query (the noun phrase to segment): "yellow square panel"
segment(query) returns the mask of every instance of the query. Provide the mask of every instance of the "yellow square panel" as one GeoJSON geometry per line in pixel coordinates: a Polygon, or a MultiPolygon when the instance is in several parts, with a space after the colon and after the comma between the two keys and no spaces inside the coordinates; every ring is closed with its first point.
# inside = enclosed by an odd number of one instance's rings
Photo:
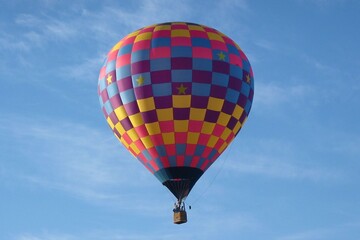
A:
{"type": "Polygon", "coordinates": [[[116,108],[114,111],[116,115],[119,120],[120,121],[127,117],[127,114],[123,106],[119,106],[121,107],[116,108]]]}
{"type": "Polygon", "coordinates": [[[240,130],[241,126],[242,126],[240,122],[237,122],[233,130],[231,131],[235,134],[240,130]]]}
{"type": "Polygon", "coordinates": [[[159,123],[157,122],[153,122],[155,123],[149,123],[145,124],[147,130],[150,136],[151,135],[159,134],[161,133],[159,123]]]}
{"type": "Polygon", "coordinates": [[[220,113],[219,117],[217,121],[218,124],[223,126],[227,126],[228,123],[231,117],[231,115],[221,112],[220,113]]]}
{"type": "Polygon", "coordinates": [[[145,32],[143,33],[142,33],[136,36],[135,41],[133,42],[138,42],[140,41],[147,40],[151,39],[152,36],[152,32],[145,32]]]}
{"type": "Polygon", "coordinates": [[[228,128],[225,128],[223,132],[220,137],[222,138],[220,139],[226,140],[232,131],[228,128]]]}
{"type": "Polygon", "coordinates": [[[173,103],[173,107],[178,108],[189,108],[191,105],[191,95],[173,95],[172,97],[173,103]]]}
{"type": "Polygon", "coordinates": [[[220,154],[225,150],[228,145],[226,142],[224,142],[221,147],[220,147],[218,151],[220,154]]]}
{"type": "Polygon", "coordinates": [[[133,128],[129,130],[128,129],[127,133],[133,142],[134,142],[139,139],[139,137],[134,128],[133,128]]]}
{"type": "Polygon", "coordinates": [[[115,126],[115,127],[120,134],[121,136],[126,132],[122,125],[119,123],[118,122],[115,126]]]}
{"type": "Polygon", "coordinates": [[[198,142],[199,137],[200,133],[198,133],[188,132],[187,137],[187,143],[190,144],[197,144],[198,142]]]}
{"type": "Polygon", "coordinates": [[[129,34],[128,34],[126,39],[123,40],[125,40],[131,37],[136,36],[139,34],[140,30],[136,30],[138,31],[133,32],[129,34]]]}
{"type": "Polygon", "coordinates": [[[207,144],[208,147],[214,147],[217,142],[219,138],[219,137],[214,136],[210,136],[210,138],[207,144]]]}
{"type": "Polygon", "coordinates": [[[190,114],[189,118],[190,120],[194,120],[203,121],[205,119],[206,109],[191,108],[190,110],[190,114]]]}
{"type": "Polygon", "coordinates": [[[128,149],[129,148],[129,144],[123,139],[125,138],[121,138],[121,140],[120,140],[123,145],[128,149]]]}
{"type": "Polygon", "coordinates": [[[136,145],[137,144],[132,143],[129,145],[129,149],[130,147],[137,155],[141,152],[140,151],[136,145]]]}
{"type": "Polygon", "coordinates": [[[192,30],[205,31],[205,29],[203,27],[195,25],[190,25],[188,26],[189,30],[192,30]]]}
{"type": "Polygon", "coordinates": [[[142,31],[143,31],[147,29],[153,29],[156,25],[157,27],[157,24],[154,24],[150,25],[142,29],[142,31]]]}
{"type": "Polygon", "coordinates": [[[157,115],[159,121],[166,121],[173,120],[173,109],[171,108],[168,108],[164,109],[156,109],[157,115]]]}
{"type": "Polygon", "coordinates": [[[161,26],[156,26],[154,29],[154,33],[155,31],[166,30],[171,30],[171,25],[159,25],[161,26]]]}
{"type": "Polygon", "coordinates": [[[209,32],[207,33],[210,40],[215,40],[219,41],[224,42],[223,38],[219,34],[211,32],[209,32]]]}
{"type": "Polygon", "coordinates": [[[141,113],[136,113],[136,114],[129,116],[130,121],[134,128],[135,127],[145,124],[144,123],[141,113]]]}
{"type": "Polygon", "coordinates": [[[190,33],[189,30],[181,29],[175,29],[177,30],[172,30],[171,33],[171,37],[190,37],[190,33]]]}
{"type": "Polygon", "coordinates": [[[215,123],[204,122],[201,130],[201,133],[210,134],[212,134],[213,131],[215,126],[215,123]]]}
{"type": "Polygon", "coordinates": [[[113,128],[114,130],[114,125],[110,117],[106,117],[108,118],[106,119],[108,123],[112,130],[113,128]]]}
{"type": "Polygon", "coordinates": [[[137,100],[138,105],[140,112],[151,111],[149,110],[154,110],[155,108],[154,98],[152,97],[148,98],[142,99],[137,100]]]}
{"type": "Polygon", "coordinates": [[[187,120],[174,120],[174,128],[175,132],[187,132],[188,130],[188,125],[189,121],[187,120]]]}
{"type": "Polygon", "coordinates": [[[238,105],[236,105],[232,115],[234,117],[237,119],[240,119],[241,114],[243,113],[244,109],[242,108],[238,105]]]}
{"type": "Polygon", "coordinates": [[[174,133],[162,133],[162,137],[163,137],[164,144],[175,144],[175,138],[174,133]]]}
{"type": "Polygon", "coordinates": [[[152,140],[151,142],[151,138],[148,136],[141,138],[142,143],[144,144],[145,148],[147,148],[147,149],[152,147],[154,146],[152,140]]]}
{"type": "Polygon", "coordinates": [[[211,110],[218,111],[220,112],[222,109],[224,101],[224,99],[215,98],[213,97],[209,97],[207,108],[211,110]]]}

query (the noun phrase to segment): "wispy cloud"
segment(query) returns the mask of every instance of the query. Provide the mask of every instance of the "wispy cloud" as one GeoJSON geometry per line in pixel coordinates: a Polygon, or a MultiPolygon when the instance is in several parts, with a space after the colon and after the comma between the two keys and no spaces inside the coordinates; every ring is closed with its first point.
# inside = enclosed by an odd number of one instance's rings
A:
{"type": "Polygon", "coordinates": [[[265,39],[259,39],[254,42],[255,45],[268,51],[272,51],[276,50],[276,48],[274,44],[274,43],[271,42],[265,39]]]}
{"type": "Polygon", "coordinates": [[[102,56],[96,56],[98,57],[93,56],[90,58],[84,59],[81,63],[64,66],[60,67],[59,75],[61,75],[65,78],[69,79],[73,79],[77,81],[86,82],[96,82],[99,71],[105,55],[100,55],[102,56]]]}
{"type": "Polygon", "coordinates": [[[328,229],[316,229],[318,230],[313,230],[301,232],[293,234],[292,234],[278,238],[276,239],[279,240],[322,240],[329,239],[330,236],[332,231],[328,229]]]}
{"type": "Polygon", "coordinates": [[[231,172],[237,172],[243,174],[253,174],[265,177],[294,180],[319,181],[337,181],[343,178],[342,173],[341,172],[319,166],[316,160],[308,162],[307,156],[299,154],[294,154],[299,151],[300,151],[295,143],[280,141],[282,140],[270,139],[264,140],[258,139],[256,140],[256,144],[250,144],[251,138],[248,142],[248,147],[241,151],[238,149],[231,149],[233,155],[242,157],[236,161],[234,159],[231,164],[225,166],[225,168],[231,172]],[[255,148],[249,146],[256,146],[255,148]]]}
{"type": "Polygon", "coordinates": [[[267,156],[259,155],[252,155],[252,156],[242,158],[241,161],[233,162],[228,168],[229,170],[241,173],[252,174],[275,178],[292,179],[296,180],[297,179],[307,180],[314,181],[335,179],[339,179],[339,174],[320,168],[313,166],[307,166],[303,164],[298,163],[294,163],[285,160],[267,156]]]}
{"type": "Polygon", "coordinates": [[[94,38],[102,41],[108,41],[119,40],[118,36],[124,36],[130,32],[147,25],[155,23],[154,18],[158,21],[169,21],[172,19],[180,18],[184,13],[193,11],[187,4],[177,3],[177,11],[172,11],[172,8],[160,7],[158,6],[167,6],[167,2],[163,0],[147,1],[142,0],[133,6],[129,5],[129,8],[124,8],[116,5],[109,7],[106,5],[102,5],[94,11],[86,9],[86,5],[82,6],[75,4],[68,7],[78,14],[58,13],[54,16],[44,14],[35,16],[31,14],[19,14],[15,20],[16,24],[25,28],[24,35],[30,43],[48,42],[50,41],[55,42],[61,40],[72,40],[81,39],[85,36],[88,38],[94,38]]]}
{"type": "Polygon", "coordinates": [[[353,236],[357,235],[358,231],[360,225],[358,221],[356,222],[347,222],[335,225],[336,226],[325,228],[318,228],[301,231],[276,238],[276,240],[317,240],[340,239],[353,239],[353,236]]]}
{"type": "Polygon", "coordinates": [[[163,240],[175,238],[179,236],[179,234],[173,233],[164,233],[158,234],[154,233],[150,234],[148,233],[144,234],[138,233],[132,233],[119,231],[113,230],[115,231],[108,230],[104,231],[98,230],[98,231],[94,230],[89,233],[77,234],[70,234],[56,233],[46,232],[38,234],[32,234],[28,233],[19,235],[14,238],[14,240],[81,240],[85,239],[90,240],[163,240]]]}
{"type": "Polygon", "coordinates": [[[43,25],[43,21],[37,17],[34,16],[30,14],[19,14],[17,18],[15,19],[15,23],[16,23],[23,26],[32,27],[42,27],[38,25],[43,25]]]}
{"type": "Polygon", "coordinates": [[[314,147],[319,150],[317,151],[323,152],[327,152],[341,156],[343,157],[342,161],[347,161],[355,163],[358,163],[358,156],[360,156],[360,141],[359,132],[354,129],[350,128],[349,130],[339,129],[334,129],[331,131],[327,128],[320,126],[318,126],[319,132],[323,137],[319,139],[314,143],[314,147]]]}
{"type": "Polygon", "coordinates": [[[314,88],[307,85],[302,84],[292,85],[281,85],[274,83],[267,83],[257,82],[256,87],[256,94],[254,98],[254,105],[258,105],[264,107],[271,107],[286,103],[296,103],[303,102],[306,96],[312,96],[315,90],[314,88]]]}
{"type": "Polygon", "coordinates": [[[13,148],[7,147],[6,151],[18,151],[6,153],[16,157],[21,158],[27,168],[14,167],[9,163],[3,163],[9,165],[7,173],[3,172],[5,177],[46,188],[64,191],[88,201],[102,203],[117,203],[119,206],[125,202],[131,202],[132,188],[141,188],[152,185],[157,186],[157,180],[143,168],[139,162],[126,152],[124,148],[117,143],[116,138],[112,135],[110,130],[105,132],[77,123],[47,119],[29,119],[25,121],[18,117],[2,116],[0,134],[8,136],[7,141],[9,146],[16,141],[17,147],[13,148]],[[27,126],[20,129],[18,125],[27,126]],[[147,181],[151,178],[155,181],[147,181]]]}
{"type": "MultiPolygon", "coordinates": [[[[194,17],[205,23],[213,21],[218,24],[222,23],[223,28],[228,30],[232,29],[232,26],[223,21],[229,13],[228,11],[245,11],[249,8],[246,0],[238,1],[230,0],[222,1],[221,4],[217,3],[208,3],[214,7],[197,11],[193,10],[202,6],[202,4],[194,3],[188,0],[176,3],[176,10],[165,0],[152,0],[154,1],[139,0],[132,3],[125,8],[120,5],[118,6],[114,5],[110,7],[106,5],[101,5],[95,10],[88,10],[85,5],[74,4],[69,7],[71,13],[75,12],[78,14],[59,13],[58,11],[55,15],[45,14],[40,15],[26,14],[19,14],[15,20],[15,24],[24,27],[23,37],[30,43],[34,43],[64,40],[70,40],[80,39],[85,36],[88,38],[94,38],[101,43],[108,43],[115,44],[119,39],[132,31],[145,26],[161,22],[174,21],[188,21],[194,17]],[[209,16],[217,16],[214,18],[209,18],[209,16]],[[216,19],[222,18],[221,22],[216,19]]],[[[237,26],[239,29],[239,22],[237,26]]]]}
{"type": "Polygon", "coordinates": [[[55,18],[44,15],[42,17],[36,16],[29,14],[21,14],[15,19],[15,23],[23,27],[28,30],[24,32],[25,39],[29,40],[29,46],[35,43],[35,46],[39,46],[40,43],[44,43],[49,41],[68,40],[73,37],[75,37],[78,30],[75,25],[71,24],[70,19],[66,21],[62,21],[55,18]]]}
{"type": "MultiPolygon", "coordinates": [[[[105,4],[100,4],[96,10],[88,9],[86,4],[73,3],[68,6],[69,11],[65,12],[57,12],[54,8],[58,7],[58,3],[51,4],[45,0],[46,11],[41,14],[18,14],[12,23],[23,30],[16,32],[5,29],[0,35],[0,49],[16,51],[11,56],[11,58],[20,58],[24,52],[28,54],[21,63],[28,66],[37,63],[30,60],[32,52],[51,46],[55,48],[63,49],[65,54],[68,48],[67,44],[74,46],[87,44],[91,43],[93,51],[89,52],[79,52],[77,57],[70,60],[68,65],[56,69],[48,68],[47,71],[60,72],[68,73],[75,79],[88,79],[94,75],[88,75],[95,69],[99,69],[104,56],[111,47],[118,41],[129,33],[139,28],[155,23],[173,21],[189,21],[195,17],[200,23],[214,25],[224,32],[233,33],[233,24],[226,23],[226,21],[218,21],[217,18],[227,19],[228,11],[246,11],[248,7],[247,1],[236,1],[230,0],[220,3],[214,2],[210,8],[206,9],[201,8],[202,4],[192,2],[188,0],[176,3],[176,11],[169,5],[168,1],[162,0],[149,1],[143,0],[135,1],[131,3],[125,8],[119,4],[114,4],[110,7],[105,4]],[[216,16],[216,18],[209,18],[209,16],[216,16]],[[194,10],[200,7],[200,11],[194,10]]],[[[237,24],[237,35],[245,29],[237,24]]],[[[47,59],[48,55],[43,57],[47,59]]]]}
{"type": "Polygon", "coordinates": [[[305,4],[314,4],[321,8],[325,8],[330,6],[337,5],[343,3],[348,2],[348,0],[298,0],[296,1],[301,2],[305,4]]]}
{"type": "Polygon", "coordinates": [[[0,50],[4,51],[7,50],[24,51],[28,51],[30,48],[28,44],[22,39],[19,40],[17,37],[10,34],[2,31],[1,33],[0,31],[0,50]]]}
{"type": "Polygon", "coordinates": [[[238,235],[240,231],[256,231],[259,225],[258,221],[251,217],[239,214],[227,214],[224,217],[223,213],[218,213],[216,217],[210,218],[206,215],[192,216],[193,221],[180,229],[171,223],[164,223],[162,229],[157,231],[144,231],[138,228],[132,229],[93,229],[87,232],[71,234],[51,232],[33,233],[25,233],[15,236],[14,240],[80,240],[84,239],[93,240],[164,240],[177,238],[186,239],[203,239],[216,238],[214,239],[227,238],[230,236],[238,235]],[[198,229],[204,229],[204,231],[198,231],[198,229]]]}
{"type": "Polygon", "coordinates": [[[74,237],[76,236],[65,234],[57,234],[45,233],[37,235],[31,234],[25,233],[27,234],[22,234],[18,236],[15,236],[14,240],[77,240],[78,238],[74,237]]]}
{"type": "MultiPolygon", "coordinates": [[[[56,67],[47,69],[50,73],[55,72],[57,76],[61,72],[68,77],[75,79],[94,79],[93,71],[99,69],[106,53],[116,42],[129,33],[141,27],[155,23],[154,19],[160,22],[178,19],[186,13],[190,13],[193,10],[186,4],[178,3],[175,11],[165,7],[160,8],[157,6],[167,6],[167,2],[163,0],[158,0],[154,1],[140,1],[140,4],[133,5],[132,10],[115,5],[109,8],[107,5],[102,5],[94,11],[86,9],[86,6],[75,5],[69,7],[71,12],[57,12],[53,15],[50,13],[37,15],[31,14],[18,14],[13,23],[24,30],[20,32],[8,31],[7,30],[0,33],[0,49],[14,51],[10,59],[17,58],[28,59],[21,64],[29,66],[36,63],[30,61],[32,51],[36,51],[50,45],[63,49],[64,53],[70,48],[66,44],[77,45],[81,45],[91,42],[93,51],[87,52],[78,52],[77,62],[73,59],[69,60],[67,65],[63,64],[60,68],[56,67]],[[22,57],[24,52],[28,54],[26,58],[22,57]],[[78,14],[71,14],[74,12],[78,14]]],[[[50,56],[44,56],[45,59],[50,56]]]]}
{"type": "MultiPolygon", "coordinates": [[[[218,238],[218,239],[222,238],[226,239],[228,236],[232,236],[240,234],[239,232],[246,232],[257,231],[262,228],[262,223],[257,219],[252,216],[236,211],[232,213],[220,211],[218,212],[213,212],[209,213],[209,216],[218,216],[215,218],[209,218],[204,215],[197,218],[194,224],[194,229],[208,229],[204,232],[197,234],[197,239],[207,239],[213,237],[218,238]],[[221,224],[219,227],[219,222],[221,224]]],[[[217,205],[214,202],[211,206],[207,206],[209,210],[212,209],[217,205]]]]}
{"type": "Polygon", "coordinates": [[[298,55],[306,62],[304,63],[306,63],[322,73],[323,73],[326,75],[332,75],[337,72],[339,72],[339,70],[324,63],[320,61],[314,57],[308,54],[302,53],[298,55]]]}

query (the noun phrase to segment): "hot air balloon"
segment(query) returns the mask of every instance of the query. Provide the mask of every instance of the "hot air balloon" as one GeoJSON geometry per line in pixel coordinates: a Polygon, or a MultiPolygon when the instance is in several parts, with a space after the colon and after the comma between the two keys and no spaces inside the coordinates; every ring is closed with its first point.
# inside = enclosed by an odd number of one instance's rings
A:
{"type": "Polygon", "coordinates": [[[250,113],[254,92],[254,81],[252,69],[246,56],[237,44],[224,34],[212,28],[198,24],[182,22],[169,22],[144,27],[126,36],[115,45],[109,52],[100,71],[98,82],[98,92],[101,108],[110,127],[117,138],[133,156],[139,160],[159,181],[171,191],[177,200],[174,216],[174,223],[183,223],[187,221],[186,213],[183,207],[184,201],[197,181],[229,145],[242,127],[250,113]]]}

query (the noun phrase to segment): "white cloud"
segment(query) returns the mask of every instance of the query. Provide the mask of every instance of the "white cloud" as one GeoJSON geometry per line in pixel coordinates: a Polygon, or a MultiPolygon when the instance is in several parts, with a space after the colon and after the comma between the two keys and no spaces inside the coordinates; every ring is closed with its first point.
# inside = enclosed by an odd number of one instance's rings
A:
{"type": "Polygon", "coordinates": [[[2,116],[0,134],[7,135],[9,144],[15,140],[17,145],[16,152],[7,153],[23,160],[25,168],[15,168],[10,165],[6,173],[2,171],[3,177],[20,181],[24,184],[32,184],[49,189],[54,189],[67,192],[72,195],[94,203],[122,205],[129,203],[128,208],[139,209],[136,200],[132,200],[132,195],[136,195],[142,196],[132,189],[144,190],[148,186],[161,188],[161,184],[133,157],[117,141],[110,130],[103,131],[77,123],[47,119],[23,119],[16,117],[2,116]],[[21,128],[17,126],[27,126],[21,128]]]}
{"type": "Polygon", "coordinates": [[[318,240],[339,239],[354,239],[354,236],[357,236],[359,227],[360,225],[358,221],[357,222],[355,221],[356,222],[339,223],[334,226],[326,228],[316,228],[297,232],[276,238],[276,240],[318,240]]]}
{"type": "MultiPolygon", "coordinates": [[[[203,24],[211,23],[214,20],[217,25],[224,21],[216,21],[212,18],[208,18],[208,15],[213,15],[226,20],[229,8],[231,11],[247,9],[247,1],[227,1],[221,4],[215,3],[211,3],[212,7],[207,10],[203,9],[199,12],[195,12],[194,6],[198,8],[199,4],[184,1],[176,3],[176,11],[169,5],[168,1],[162,0],[149,1],[143,0],[137,1],[125,7],[114,5],[110,7],[107,5],[101,5],[95,10],[86,9],[86,5],[75,3],[69,6],[69,12],[58,12],[55,14],[51,14],[52,8],[57,7],[57,2],[45,1],[47,12],[38,15],[32,14],[20,14],[16,16],[15,23],[18,27],[24,29],[20,32],[9,31],[11,34],[0,33],[0,48],[16,50],[12,58],[30,59],[31,55],[24,57],[21,56],[21,51],[26,51],[30,53],[35,50],[47,47],[51,44],[64,49],[65,53],[69,48],[66,44],[76,45],[83,44],[78,41],[92,41],[92,47],[94,51],[88,53],[84,52],[79,52],[78,56],[71,59],[68,66],[58,66],[56,69],[48,68],[47,71],[56,71],[57,76],[60,73],[68,74],[76,79],[92,79],[93,75],[94,69],[99,69],[104,56],[111,47],[123,37],[139,28],[155,23],[173,21],[186,21],[191,19],[195,16],[203,24]],[[65,45],[57,46],[58,43],[64,43],[65,45]]],[[[232,32],[231,24],[223,24],[219,30],[226,32],[232,32]]],[[[20,62],[26,66],[29,66],[34,63],[29,60],[20,62]]]]}
{"type": "Polygon", "coordinates": [[[269,51],[273,51],[277,49],[276,48],[273,43],[269,41],[264,39],[259,39],[261,40],[257,40],[254,42],[256,46],[257,46],[264,49],[269,51]]]}
{"type": "Polygon", "coordinates": [[[77,32],[80,30],[76,28],[76,25],[72,24],[71,19],[65,20],[60,20],[44,15],[40,17],[28,14],[21,14],[16,18],[15,23],[23,27],[26,27],[28,30],[23,33],[29,42],[28,44],[31,46],[33,45],[39,46],[40,43],[44,43],[49,41],[68,40],[73,37],[75,37],[77,32]]]}
{"type": "Polygon", "coordinates": [[[59,20],[45,15],[19,14],[14,21],[14,24],[2,27],[2,31],[0,31],[0,51],[2,52],[4,60],[3,68],[7,70],[2,73],[5,74],[15,74],[13,65],[16,64],[17,68],[15,69],[24,68],[28,70],[36,72],[33,68],[37,63],[36,56],[41,56],[41,52],[32,52],[35,50],[44,49],[47,44],[53,44],[59,42],[66,42],[75,38],[78,30],[76,26],[72,24],[71,19],[65,20],[59,20]],[[15,24],[15,27],[10,27],[15,24]]]}
{"type": "MultiPolygon", "coordinates": [[[[28,40],[39,42],[40,37],[43,42],[65,40],[80,37],[94,38],[103,42],[117,40],[119,36],[123,36],[141,27],[156,23],[154,19],[158,21],[168,21],[179,18],[192,11],[187,4],[177,3],[176,12],[169,6],[167,1],[161,0],[153,1],[141,1],[132,8],[130,4],[127,8],[114,6],[110,7],[106,5],[93,11],[87,9],[78,5],[72,5],[72,10],[80,13],[72,15],[65,13],[61,13],[57,16],[51,16],[45,15],[37,16],[29,14],[19,14],[14,23],[29,29],[24,34],[28,36],[28,40]],[[164,7],[159,8],[160,5],[164,7]]],[[[109,50],[112,47],[108,46],[109,50]]]]}
{"type": "Polygon", "coordinates": [[[24,41],[21,39],[20,41],[17,37],[17,36],[10,35],[9,33],[4,32],[0,32],[0,50],[7,50],[24,51],[28,51],[30,48],[28,44],[24,41]]]}
{"type": "Polygon", "coordinates": [[[320,72],[325,74],[326,75],[332,75],[337,72],[339,72],[338,69],[336,69],[320,61],[312,56],[309,55],[305,53],[301,53],[300,55],[305,62],[309,65],[313,67],[320,72]]]}
{"type": "Polygon", "coordinates": [[[102,56],[85,59],[81,63],[60,67],[60,71],[58,71],[60,75],[61,74],[65,76],[63,77],[68,79],[71,78],[80,81],[92,82],[96,82],[98,74],[105,56],[106,55],[100,55],[102,56]]]}
{"type": "MultiPolygon", "coordinates": [[[[241,231],[256,231],[260,229],[262,224],[255,218],[246,214],[237,211],[231,212],[233,213],[219,211],[219,212],[214,211],[208,213],[204,210],[201,211],[206,213],[200,216],[195,219],[196,223],[193,223],[195,229],[207,229],[207,231],[197,234],[198,239],[207,239],[213,237],[218,237],[219,239],[225,235],[225,240],[227,236],[234,236],[241,231]],[[221,226],[219,229],[219,222],[221,222],[221,226]],[[208,216],[214,216],[209,218],[208,216]]],[[[206,206],[210,209],[214,209],[216,207],[216,203],[214,203],[210,206],[206,206]]]]}
{"type": "Polygon", "coordinates": [[[29,42],[30,42],[34,45],[38,47],[41,46],[42,42],[43,42],[42,40],[42,36],[37,32],[33,31],[29,31],[24,34],[25,39],[29,40],[29,42]]]}
{"type": "Polygon", "coordinates": [[[43,21],[39,19],[40,18],[34,16],[30,14],[19,14],[15,20],[15,23],[23,26],[32,27],[38,27],[39,25],[43,25],[43,21]]]}
{"type": "Polygon", "coordinates": [[[137,233],[129,233],[118,231],[110,231],[112,230],[102,231],[99,230],[97,231],[94,230],[89,233],[77,234],[71,234],[55,233],[47,232],[39,234],[24,234],[16,236],[14,240],[81,240],[85,239],[90,240],[163,240],[175,238],[180,234],[170,233],[161,233],[161,235],[155,233],[149,234],[150,233],[145,234],[137,233]]]}
{"type": "Polygon", "coordinates": [[[37,236],[33,234],[24,234],[17,236],[16,236],[14,240],[74,240],[79,239],[72,235],[62,234],[58,234],[42,233],[44,234],[37,235],[37,236]]]}
{"type": "MultiPolygon", "coordinates": [[[[248,5],[246,0],[239,1],[229,0],[219,3],[209,3],[212,7],[208,9],[200,9],[200,11],[195,11],[195,9],[203,5],[188,1],[176,2],[176,12],[173,6],[167,0],[155,0],[151,1],[141,0],[133,2],[126,7],[120,6],[111,6],[103,5],[93,11],[77,4],[70,6],[71,11],[78,14],[71,14],[65,12],[59,13],[55,16],[51,16],[44,14],[35,16],[31,14],[19,14],[16,19],[15,23],[25,28],[23,35],[26,36],[28,41],[38,43],[40,41],[44,42],[75,39],[84,37],[97,39],[98,43],[107,43],[115,44],[120,38],[137,29],[148,25],[162,22],[175,21],[188,21],[195,17],[204,24],[211,23],[222,24],[223,31],[232,32],[232,26],[225,22],[230,11],[244,11],[248,10],[248,5]],[[216,18],[209,18],[209,16],[216,16],[216,18]],[[220,17],[223,21],[217,21],[220,17]]],[[[57,7],[55,3],[49,6],[57,7]]],[[[107,49],[112,48],[109,45],[107,49]]],[[[240,23],[237,23],[238,28],[240,23]]]]}
{"type": "Polygon", "coordinates": [[[274,157],[274,156],[253,155],[243,158],[237,162],[232,162],[231,166],[226,167],[230,170],[241,173],[261,175],[263,176],[279,178],[290,179],[301,179],[313,181],[336,179],[339,177],[337,173],[335,173],[311,166],[304,166],[303,164],[295,163],[274,157]]]}
{"type": "Polygon", "coordinates": [[[351,158],[357,162],[358,158],[360,155],[360,138],[357,131],[350,132],[346,131],[339,128],[334,128],[330,133],[328,129],[322,129],[323,133],[322,132],[323,137],[326,136],[326,138],[318,140],[322,142],[317,142],[316,147],[322,152],[329,152],[333,154],[339,154],[343,156],[347,156],[347,160],[351,162],[351,158]]]}
{"type": "Polygon", "coordinates": [[[349,1],[347,0],[298,0],[296,1],[301,2],[308,5],[313,3],[319,7],[324,8],[329,7],[334,5],[338,5],[340,3],[345,3],[349,1]]]}
{"type": "Polygon", "coordinates": [[[93,229],[90,231],[73,234],[50,232],[37,233],[37,234],[24,233],[17,236],[14,240],[81,240],[85,239],[90,240],[163,240],[180,238],[183,239],[219,239],[225,236],[225,240],[229,236],[234,236],[239,234],[239,231],[255,231],[259,229],[259,222],[252,217],[246,215],[238,214],[211,213],[212,218],[205,214],[198,214],[194,216],[192,211],[191,216],[192,221],[180,227],[175,225],[171,222],[161,223],[163,227],[159,230],[155,231],[145,231],[140,228],[127,229],[123,228],[115,229],[93,229]],[[203,229],[203,231],[198,231],[199,229],[203,229]]]}
{"type": "Polygon", "coordinates": [[[331,231],[324,229],[320,229],[318,230],[314,230],[301,232],[293,234],[287,235],[289,236],[285,236],[275,239],[278,240],[322,240],[329,239],[329,238],[331,235],[331,231]]]}
{"type": "Polygon", "coordinates": [[[45,25],[46,30],[45,33],[49,36],[53,36],[58,39],[68,39],[76,35],[76,33],[80,30],[78,29],[73,28],[70,22],[65,22],[51,19],[50,23],[45,25]]]}
{"type": "Polygon", "coordinates": [[[307,97],[305,96],[310,96],[314,94],[315,89],[307,85],[281,85],[273,83],[269,83],[265,84],[261,82],[256,82],[256,92],[254,98],[254,105],[258,105],[268,107],[270,107],[285,103],[295,103],[302,102],[307,97]]]}
{"type": "MultiPolygon", "coordinates": [[[[81,28],[90,29],[94,36],[102,42],[114,44],[117,42],[110,42],[113,41],[118,41],[123,37],[131,32],[143,27],[153,24],[158,23],[177,20],[184,20],[182,16],[191,16],[193,13],[193,9],[185,2],[176,2],[176,12],[171,4],[169,6],[169,2],[164,0],[159,0],[149,1],[143,0],[141,1],[134,1],[134,6],[129,5],[127,8],[121,7],[110,7],[106,6],[95,11],[84,11],[83,18],[78,21],[78,27],[81,28]]],[[[108,51],[113,46],[107,46],[108,51]]]]}
{"type": "Polygon", "coordinates": [[[243,150],[232,148],[231,151],[231,155],[240,156],[242,157],[238,161],[233,160],[231,164],[225,165],[225,168],[229,171],[244,174],[253,174],[271,178],[276,178],[293,180],[320,181],[337,181],[343,178],[342,173],[331,169],[328,169],[321,165],[321,167],[316,159],[309,161],[309,157],[305,154],[296,154],[301,151],[295,143],[272,139],[256,139],[256,142],[252,144],[255,140],[249,139],[247,142],[247,147],[242,149],[243,150]]]}

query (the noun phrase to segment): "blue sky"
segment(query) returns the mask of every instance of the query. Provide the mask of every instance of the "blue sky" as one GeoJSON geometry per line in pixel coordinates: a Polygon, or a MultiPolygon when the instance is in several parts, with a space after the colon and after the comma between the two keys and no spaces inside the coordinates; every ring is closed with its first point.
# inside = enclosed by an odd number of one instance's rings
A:
{"type": "Polygon", "coordinates": [[[203,1],[184,0],[180,1],[151,0],[121,1],[58,1],[54,0],[14,1],[1,0],[0,13],[0,98],[2,103],[0,117],[0,240],[57,240],[182,239],[354,240],[360,238],[360,111],[360,59],[359,2],[354,0],[307,0],[249,1],[245,0],[203,1]],[[189,21],[213,27],[226,34],[238,43],[247,55],[252,65],[255,78],[255,96],[249,119],[234,142],[204,175],[194,188],[186,202],[193,207],[188,212],[189,223],[178,226],[172,223],[172,209],[174,197],[116,141],[101,112],[97,95],[97,78],[103,59],[110,48],[125,35],[141,27],[167,21],[189,21]]]}

